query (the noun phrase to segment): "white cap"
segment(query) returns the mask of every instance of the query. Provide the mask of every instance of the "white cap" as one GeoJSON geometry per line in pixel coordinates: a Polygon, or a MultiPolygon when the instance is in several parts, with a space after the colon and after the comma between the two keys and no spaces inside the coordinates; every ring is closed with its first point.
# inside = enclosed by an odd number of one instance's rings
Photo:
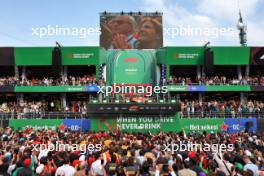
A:
{"type": "Polygon", "coordinates": [[[178,156],[181,160],[182,162],[183,159],[181,154],[177,154],[177,158],[178,156]]]}

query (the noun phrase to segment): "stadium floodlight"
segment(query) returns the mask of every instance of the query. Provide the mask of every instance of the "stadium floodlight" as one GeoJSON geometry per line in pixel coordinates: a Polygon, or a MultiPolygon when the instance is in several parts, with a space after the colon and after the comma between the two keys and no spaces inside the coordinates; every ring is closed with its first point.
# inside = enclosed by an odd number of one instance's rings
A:
{"type": "Polygon", "coordinates": [[[243,22],[242,13],[241,15],[241,10],[239,10],[239,19],[237,24],[237,28],[239,31],[239,37],[241,46],[246,46],[247,44],[247,27],[245,23],[243,22]]]}

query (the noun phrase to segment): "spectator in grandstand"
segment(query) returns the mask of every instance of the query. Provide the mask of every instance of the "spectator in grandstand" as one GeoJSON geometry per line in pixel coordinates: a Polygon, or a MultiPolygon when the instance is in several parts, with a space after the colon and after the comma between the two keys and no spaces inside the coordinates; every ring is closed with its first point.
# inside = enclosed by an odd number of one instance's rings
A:
{"type": "Polygon", "coordinates": [[[190,101],[186,100],[185,101],[181,101],[181,116],[186,117],[224,117],[222,116],[229,117],[241,117],[245,116],[245,117],[254,115],[259,117],[259,115],[263,117],[264,109],[264,103],[260,101],[253,101],[249,100],[248,102],[241,102],[232,100],[226,101],[215,101],[201,102],[197,100],[190,101]]]}
{"type": "Polygon", "coordinates": [[[191,80],[193,79],[186,77],[186,78],[171,76],[167,82],[172,85],[178,84],[181,85],[193,85],[191,84],[198,85],[264,85],[264,77],[257,76],[255,77],[241,77],[240,79],[236,78],[227,78],[224,76],[218,77],[220,76],[210,77],[204,77],[196,78],[195,80],[191,80]]]}
{"type": "Polygon", "coordinates": [[[85,76],[74,77],[76,76],[63,77],[60,79],[54,79],[46,77],[45,76],[42,80],[38,79],[33,79],[31,80],[24,78],[19,82],[19,85],[28,86],[38,86],[36,85],[45,86],[51,86],[68,85],[76,86],[87,85],[93,85],[97,84],[96,76],[94,75],[83,75],[85,76]]]}
{"type": "Polygon", "coordinates": [[[140,49],[153,49],[162,47],[163,43],[162,33],[162,29],[161,18],[157,18],[145,17],[141,19],[141,20],[139,28],[139,35],[137,44],[137,48],[140,49]]]}
{"type": "Polygon", "coordinates": [[[18,80],[15,76],[11,77],[13,76],[9,76],[5,77],[0,77],[0,86],[13,85],[13,86],[17,84],[18,80]]]}
{"type": "Polygon", "coordinates": [[[136,43],[137,39],[135,38],[136,26],[137,25],[135,20],[134,17],[130,16],[123,15],[121,16],[117,16],[112,19],[111,20],[111,30],[112,40],[111,44],[110,49],[127,49],[136,48],[136,43]]]}

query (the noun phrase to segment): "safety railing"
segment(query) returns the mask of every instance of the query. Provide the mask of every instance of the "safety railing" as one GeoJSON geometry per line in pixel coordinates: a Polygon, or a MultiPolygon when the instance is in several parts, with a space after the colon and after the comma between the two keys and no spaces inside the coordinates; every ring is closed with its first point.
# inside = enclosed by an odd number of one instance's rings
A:
{"type": "Polygon", "coordinates": [[[264,118],[264,112],[233,112],[229,113],[223,112],[205,111],[202,111],[198,112],[179,112],[180,117],[183,118],[243,118],[241,117],[245,118],[249,117],[264,118]]]}
{"type": "Polygon", "coordinates": [[[88,116],[86,112],[40,112],[34,113],[36,112],[24,113],[8,113],[0,112],[0,119],[4,120],[13,119],[56,119],[75,118],[87,118],[87,116],[88,116]]]}
{"type": "MultiPolygon", "coordinates": [[[[0,112],[0,120],[19,119],[62,119],[69,118],[74,119],[87,118],[91,117],[88,112],[48,112],[28,113],[10,113],[0,112]]],[[[251,112],[231,113],[226,113],[207,111],[209,112],[206,111],[202,112],[193,112],[195,113],[189,112],[179,112],[179,117],[182,118],[242,118],[253,117],[260,118],[264,118],[264,112],[255,112],[249,113],[251,112]]]]}

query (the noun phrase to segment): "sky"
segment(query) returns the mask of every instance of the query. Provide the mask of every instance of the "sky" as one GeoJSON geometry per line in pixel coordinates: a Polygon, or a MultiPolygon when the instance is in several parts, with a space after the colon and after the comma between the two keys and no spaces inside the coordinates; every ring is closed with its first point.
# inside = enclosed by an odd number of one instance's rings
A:
{"type": "Polygon", "coordinates": [[[210,44],[214,46],[239,46],[238,31],[236,27],[239,9],[241,9],[242,15],[247,27],[247,42],[249,46],[264,46],[264,12],[261,7],[264,7],[264,0],[73,0],[75,1],[65,0],[1,0],[0,13],[0,46],[54,46],[56,40],[63,46],[99,46],[99,13],[104,11],[111,12],[140,12],[154,12],[158,11],[163,13],[163,40],[164,46],[201,46],[210,40],[210,44]],[[71,29],[71,33],[66,35],[60,34],[54,35],[51,31],[48,35],[47,30],[54,30],[57,28],[71,29]]]}

